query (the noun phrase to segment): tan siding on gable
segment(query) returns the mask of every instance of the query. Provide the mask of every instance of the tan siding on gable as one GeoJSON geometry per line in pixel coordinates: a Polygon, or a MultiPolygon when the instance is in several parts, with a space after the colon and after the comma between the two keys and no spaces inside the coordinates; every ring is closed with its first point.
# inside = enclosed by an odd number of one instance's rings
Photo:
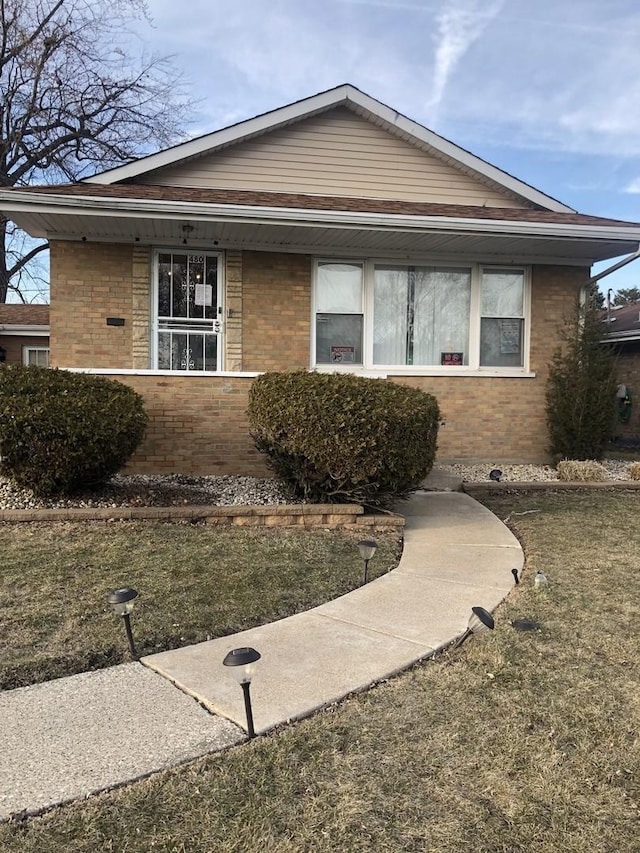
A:
{"type": "Polygon", "coordinates": [[[190,162],[148,174],[139,180],[146,183],[173,186],[239,189],[445,203],[527,208],[533,205],[491,187],[344,108],[340,107],[190,162]]]}

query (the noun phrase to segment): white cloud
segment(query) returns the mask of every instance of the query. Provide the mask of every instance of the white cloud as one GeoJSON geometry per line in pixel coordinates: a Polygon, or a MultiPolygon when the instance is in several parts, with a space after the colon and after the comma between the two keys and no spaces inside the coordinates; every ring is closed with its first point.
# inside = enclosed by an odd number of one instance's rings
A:
{"type": "Polygon", "coordinates": [[[479,144],[540,151],[596,154],[626,158],[640,157],[640,56],[640,8],[635,0],[580,0],[578,16],[575,2],[516,0],[322,0],[239,0],[191,0],[188,15],[176,0],[148,0],[157,24],[149,47],[162,53],[175,53],[201,103],[194,108],[194,123],[211,130],[348,81],[384,102],[474,151],[479,144]]]}
{"type": "Polygon", "coordinates": [[[640,193],[640,178],[636,178],[631,181],[625,186],[624,191],[626,193],[635,195],[640,193]]]}
{"type": "Polygon", "coordinates": [[[448,0],[444,8],[436,17],[437,29],[432,92],[427,108],[434,122],[439,107],[444,97],[448,82],[455,69],[469,49],[481,36],[487,25],[499,12],[503,5],[504,0],[494,0],[488,3],[481,0],[448,0]]]}

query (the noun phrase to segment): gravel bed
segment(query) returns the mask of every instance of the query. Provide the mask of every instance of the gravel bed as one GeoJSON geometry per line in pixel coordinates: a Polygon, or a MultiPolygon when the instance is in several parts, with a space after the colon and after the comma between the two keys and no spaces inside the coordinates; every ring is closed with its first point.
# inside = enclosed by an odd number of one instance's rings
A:
{"type": "MultiPolygon", "coordinates": [[[[437,465],[440,470],[454,475],[466,482],[483,482],[489,480],[489,472],[496,467],[502,472],[501,482],[534,482],[557,481],[558,477],[555,468],[547,465],[502,465],[498,464],[469,465],[461,464],[437,465]]],[[[606,470],[606,479],[611,480],[631,480],[629,472],[630,463],[624,460],[606,460],[602,462],[606,470]]]]}
{"type": "Polygon", "coordinates": [[[285,487],[274,479],[246,477],[166,475],[162,476],[142,475],[117,475],[98,488],[81,492],[71,498],[38,498],[30,490],[17,487],[4,478],[0,478],[0,509],[65,508],[152,506],[212,505],[225,506],[290,504],[302,502],[290,494],[285,487]]]}
{"type": "MultiPolygon", "coordinates": [[[[211,505],[221,506],[268,505],[302,503],[276,479],[235,476],[191,476],[175,475],[117,475],[98,488],[81,492],[70,498],[38,498],[30,490],[17,487],[5,478],[0,477],[0,510],[13,509],[154,506],[211,505]]],[[[550,466],[522,465],[502,465],[498,463],[470,465],[460,464],[438,465],[439,470],[453,474],[466,482],[484,482],[489,480],[489,473],[494,467],[502,470],[502,482],[538,482],[558,480],[557,472],[550,466]]],[[[628,480],[630,463],[623,460],[608,460],[604,462],[608,480],[628,480]]]]}

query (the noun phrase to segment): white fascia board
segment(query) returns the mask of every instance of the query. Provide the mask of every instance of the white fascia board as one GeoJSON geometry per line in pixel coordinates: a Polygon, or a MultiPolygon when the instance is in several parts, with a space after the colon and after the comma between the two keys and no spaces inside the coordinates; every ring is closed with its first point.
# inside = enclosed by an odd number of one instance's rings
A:
{"type": "Polygon", "coordinates": [[[40,325],[0,324],[0,334],[3,335],[41,337],[49,336],[51,327],[40,325]]]}
{"type": "Polygon", "coordinates": [[[126,165],[112,169],[84,179],[82,183],[92,183],[110,185],[189,159],[268,131],[274,130],[281,126],[346,103],[348,99],[349,90],[356,91],[352,86],[345,85],[266,113],[142,158],[126,165]]]}
{"type": "Polygon", "coordinates": [[[510,191],[550,211],[570,213],[576,213],[574,209],[532,187],[443,137],[356,89],[350,88],[347,98],[368,112],[432,148],[448,158],[455,161],[510,191]]]}
{"type": "Polygon", "coordinates": [[[189,159],[260,134],[339,106],[351,104],[435,150],[445,157],[486,178],[498,185],[548,210],[558,212],[576,212],[569,207],[478,157],[352,86],[346,84],[294,103],[137,160],[124,166],[109,170],[83,180],[84,183],[113,184],[189,159]]]}
{"type": "Polygon", "coordinates": [[[317,227],[348,229],[393,230],[401,232],[430,231],[483,234],[503,234],[531,236],[640,241],[640,224],[626,227],[568,223],[556,223],[435,216],[411,216],[396,214],[268,207],[138,199],[108,199],[97,197],[78,197],[10,191],[0,191],[0,207],[5,214],[24,212],[48,215],[83,215],[89,218],[109,216],[128,218],[181,219],[187,222],[209,221],[317,227]]]}

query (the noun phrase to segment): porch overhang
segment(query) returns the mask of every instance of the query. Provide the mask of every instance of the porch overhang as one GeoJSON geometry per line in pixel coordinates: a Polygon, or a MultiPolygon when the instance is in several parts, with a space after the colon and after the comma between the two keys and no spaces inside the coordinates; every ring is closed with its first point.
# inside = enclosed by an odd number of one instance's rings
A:
{"type": "Polygon", "coordinates": [[[568,221],[534,221],[522,217],[491,219],[491,211],[483,210],[482,219],[469,216],[413,215],[346,210],[336,210],[148,199],[90,197],[14,190],[0,191],[0,210],[31,236],[51,240],[80,240],[165,246],[186,245],[195,249],[237,249],[322,254],[401,258],[427,256],[434,259],[510,263],[568,264],[585,266],[637,251],[640,246],[640,225],[587,218],[585,224],[568,221]]]}

